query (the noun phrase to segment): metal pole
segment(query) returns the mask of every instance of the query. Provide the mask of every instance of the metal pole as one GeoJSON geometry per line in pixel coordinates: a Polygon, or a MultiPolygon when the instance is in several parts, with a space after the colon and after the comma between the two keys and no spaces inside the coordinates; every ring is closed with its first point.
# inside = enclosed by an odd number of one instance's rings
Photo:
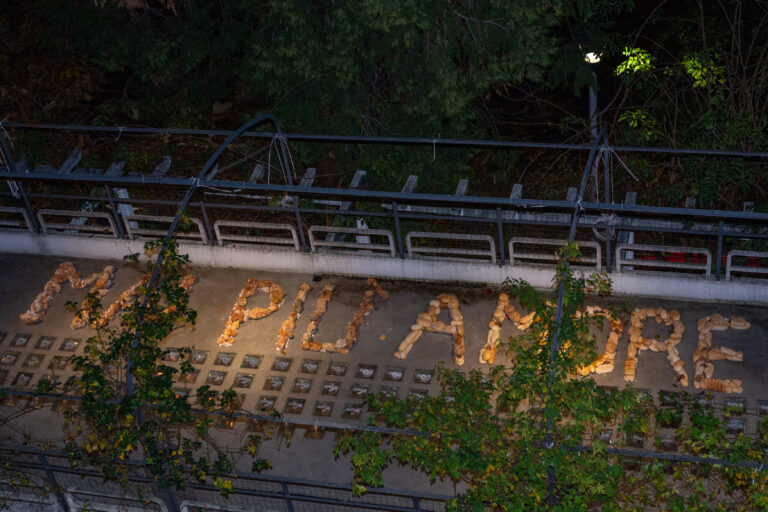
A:
{"type": "Polygon", "coordinates": [[[124,230],[123,222],[117,205],[112,194],[110,185],[104,185],[105,190],[115,222],[115,226],[117,231],[118,237],[121,239],[125,239],[126,237],[124,230]]]}
{"type": "Polygon", "coordinates": [[[394,222],[398,254],[401,259],[405,257],[404,255],[402,239],[400,228],[400,222],[398,208],[398,204],[395,200],[392,204],[392,207],[394,222]]]}
{"type": "Polygon", "coordinates": [[[61,491],[61,489],[58,484],[55,476],[49,464],[46,456],[43,452],[39,454],[39,459],[41,463],[45,470],[47,476],[53,487],[53,491],[55,494],[58,502],[64,512],[70,512],[70,507],[61,491]]]}
{"type": "Polygon", "coordinates": [[[717,244],[716,265],[716,280],[719,281],[721,274],[722,251],[723,241],[723,222],[721,219],[718,224],[718,240],[717,244]]]}
{"type": "Polygon", "coordinates": [[[505,250],[503,230],[503,221],[501,208],[497,206],[496,211],[497,225],[499,245],[500,259],[500,266],[505,266],[505,250]]]}
{"type": "Polygon", "coordinates": [[[206,231],[206,235],[208,238],[208,245],[216,245],[217,241],[214,240],[213,235],[204,202],[201,196],[199,202],[202,214],[204,226],[206,231]]]}
{"type": "MultiPolygon", "coordinates": [[[[551,389],[555,375],[554,365],[559,343],[559,325],[562,319],[562,312],[565,290],[565,283],[561,278],[558,285],[557,303],[554,320],[554,329],[549,360],[547,391],[545,409],[549,404],[551,389]]],[[[594,142],[583,173],[576,203],[573,210],[568,240],[569,244],[574,241],[577,229],[578,220],[582,210],[581,202],[584,194],[592,166],[596,157],[598,147],[604,136],[604,131],[600,131],[594,142]]],[[[547,414],[546,428],[545,447],[550,450],[554,447],[553,429],[554,425],[551,415],[547,414]]],[[[555,481],[554,466],[550,465],[548,469],[550,500],[554,499],[555,481]]],[[[569,268],[569,263],[567,258],[564,262],[565,269],[569,268]]]]}
{"type": "Polygon", "coordinates": [[[290,493],[288,489],[287,484],[285,480],[281,480],[281,486],[285,500],[286,505],[288,512],[294,512],[293,504],[292,502],[290,493]]]}

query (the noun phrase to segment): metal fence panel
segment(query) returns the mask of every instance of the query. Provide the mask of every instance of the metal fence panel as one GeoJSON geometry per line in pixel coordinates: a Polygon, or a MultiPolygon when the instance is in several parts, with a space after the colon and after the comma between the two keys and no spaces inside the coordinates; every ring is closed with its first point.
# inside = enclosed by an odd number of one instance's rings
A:
{"type": "Polygon", "coordinates": [[[216,238],[219,244],[223,246],[227,242],[231,242],[235,241],[258,244],[271,245],[293,245],[296,251],[300,250],[299,240],[296,229],[291,225],[283,223],[269,223],[237,221],[219,221],[214,222],[214,230],[216,238]],[[227,234],[222,232],[222,227],[228,227],[249,228],[262,230],[285,231],[290,232],[291,238],[284,238],[273,236],[260,236],[227,234]]]}
{"type": "MultiPolygon", "coordinates": [[[[413,232],[409,232],[406,236],[406,245],[409,258],[414,258],[418,257],[432,259],[445,255],[447,259],[458,259],[465,260],[472,256],[478,256],[488,258],[492,264],[496,264],[496,248],[494,239],[487,235],[482,235],[451,233],[413,232]],[[413,246],[413,238],[418,238],[438,240],[471,241],[477,241],[486,242],[490,245],[488,250],[482,250],[440,247],[413,246]]],[[[476,261],[482,261],[477,258],[476,261]]]]}

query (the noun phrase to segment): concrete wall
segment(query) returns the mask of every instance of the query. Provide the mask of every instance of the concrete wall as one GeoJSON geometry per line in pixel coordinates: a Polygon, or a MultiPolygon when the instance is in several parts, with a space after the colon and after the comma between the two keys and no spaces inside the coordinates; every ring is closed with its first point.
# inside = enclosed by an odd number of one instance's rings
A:
{"type": "MultiPolygon", "coordinates": [[[[313,274],[321,274],[430,281],[477,283],[498,285],[508,278],[521,278],[541,289],[550,288],[554,272],[552,267],[538,267],[518,265],[504,267],[487,263],[403,259],[360,254],[328,253],[300,253],[292,250],[274,249],[245,245],[222,247],[180,242],[181,253],[188,254],[193,265],[202,266],[313,274]]],[[[768,305],[768,281],[746,280],[720,281],[671,273],[628,271],[612,274],[614,295],[768,305]]],[[[121,259],[128,253],[143,252],[143,242],[94,237],[59,235],[34,235],[22,232],[0,232],[0,252],[101,259],[121,259]]]]}

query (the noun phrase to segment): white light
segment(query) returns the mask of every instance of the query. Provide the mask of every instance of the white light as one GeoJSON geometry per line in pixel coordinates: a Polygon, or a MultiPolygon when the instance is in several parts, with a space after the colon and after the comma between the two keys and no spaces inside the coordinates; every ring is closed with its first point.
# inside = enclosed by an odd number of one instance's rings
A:
{"type": "Polygon", "coordinates": [[[584,56],[585,63],[586,62],[590,64],[596,64],[600,62],[600,55],[591,51],[584,56]]]}

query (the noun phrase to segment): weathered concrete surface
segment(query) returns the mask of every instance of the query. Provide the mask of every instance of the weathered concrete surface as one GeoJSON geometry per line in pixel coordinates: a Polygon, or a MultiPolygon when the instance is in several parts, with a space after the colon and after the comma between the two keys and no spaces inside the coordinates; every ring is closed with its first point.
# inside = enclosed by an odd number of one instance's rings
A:
{"type": "MultiPolygon", "coordinates": [[[[297,346],[323,284],[336,284],[336,294],[320,324],[315,340],[334,341],[342,336],[366,289],[365,279],[322,275],[316,283],[310,274],[195,267],[199,280],[191,294],[191,305],[199,314],[196,324],[179,330],[167,340],[167,347],[190,346],[209,353],[204,363],[197,365],[201,373],[191,389],[203,384],[210,371],[226,371],[225,382],[212,388],[222,391],[231,387],[238,371],[254,375],[252,387],[237,390],[245,394],[244,410],[255,411],[259,396],[277,396],[276,408],[282,411],[288,398],[305,399],[305,407],[300,415],[285,415],[319,422],[327,421],[365,424],[365,413],[357,421],[341,417],[345,404],[363,402],[349,395],[353,384],[369,384],[372,392],[378,392],[385,385],[398,386],[398,397],[405,397],[412,390],[423,390],[436,395],[440,385],[435,381],[428,385],[414,383],[414,370],[433,369],[437,362],[454,367],[449,336],[425,332],[404,362],[392,356],[419,312],[426,310],[429,301],[441,292],[457,293],[465,320],[467,356],[463,369],[479,368],[478,355],[487,335],[487,326],[496,303],[498,288],[382,280],[382,286],[392,294],[386,303],[377,298],[355,348],[347,355],[305,352],[297,346]],[[286,299],[278,311],[262,320],[245,322],[231,347],[220,348],[215,344],[244,281],[251,277],[276,281],[286,290],[286,299]],[[289,312],[294,297],[302,281],[313,287],[284,356],[274,349],[277,330],[289,312]],[[331,360],[347,363],[349,367],[343,378],[325,375],[331,360]],[[329,418],[312,416],[316,401],[331,401],[334,407],[329,418]],[[405,367],[405,376],[401,382],[389,382],[384,379],[387,366],[405,367]],[[285,376],[285,383],[280,391],[262,390],[268,375],[285,376]],[[373,379],[358,378],[354,375],[359,363],[378,366],[373,379]],[[258,369],[240,369],[245,353],[264,357],[258,369]],[[317,374],[302,374],[299,369],[304,358],[321,361],[317,374]],[[320,395],[323,381],[340,382],[340,390],[336,397],[320,395]],[[308,378],[312,381],[309,393],[291,392],[295,378],[308,378]],[[218,352],[233,352],[237,354],[230,367],[214,365],[218,352]],[[294,360],[286,373],[270,369],[276,356],[294,360]]],[[[74,330],[69,326],[73,315],[64,307],[67,301],[81,302],[87,290],[75,291],[65,285],[41,323],[27,327],[19,319],[64,257],[0,254],[0,333],[0,353],[19,352],[14,364],[0,366],[6,372],[4,386],[12,386],[19,372],[32,373],[31,386],[44,374],[52,372],[47,368],[54,355],[70,355],[59,349],[64,338],[88,338],[90,329],[74,330]],[[31,352],[44,356],[39,368],[24,368],[23,363],[31,352]],[[35,348],[42,335],[56,338],[49,349],[35,348]],[[13,341],[20,333],[30,337],[25,347],[13,347],[13,341]]],[[[715,313],[744,316],[753,324],[749,330],[714,332],[713,346],[725,345],[744,352],[744,363],[716,362],[716,378],[742,378],[748,413],[747,433],[755,433],[757,400],[768,400],[768,309],[752,306],[621,298],[600,302],[604,305],[625,311],[637,305],[679,309],[687,329],[678,349],[692,378],[693,368],[692,353],[696,344],[698,318],[715,313]]],[[[305,430],[297,429],[289,449],[279,439],[264,444],[259,455],[275,462],[274,474],[325,481],[350,482],[351,472],[348,456],[334,461],[332,433],[321,440],[305,438],[305,430]]],[[[19,417],[0,429],[0,443],[28,434],[35,440],[56,439],[62,435],[55,415],[45,408],[19,417]]],[[[635,388],[675,390],[674,374],[663,353],[640,352],[635,388]]],[[[139,278],[135,266],[114,260],[72,259],[81,275],[99,271],[107,264],[118,265],[115,284],[102,301],[106,306],[139,278]]],[[[452,483],[440,483],[430,487],[425,477],[397,467],[385,474],[388,487],[453,494],[452,483]]],[[[627,353],[627,332],[621,338],[614,372],[596,377],[602,385],[624,386],[622,367],[627,353]]],[[[216,435],[222,442],[242,443],[243,426],[235,432],[219,431],[216,435]]],[[[666,338],[667,329],[649,321],[645,336],[666,338]]],[[[267,305],[268,297],[259,291],[249,301],[249,307],[267,305]]],[[[509,322],[505,322],[501,337],[513,336],[518,332],[509,322]]],[[[716,405],[723,407],[727,396],[715,393],[716,405]]],[[[598,334],[600,348],[605,342],[607,331],[598,334]]],[[[70,369],[58,373],[65,380],[70,369]]],[[[75,352],[82,353],[82,343],[75,352]]]]}

